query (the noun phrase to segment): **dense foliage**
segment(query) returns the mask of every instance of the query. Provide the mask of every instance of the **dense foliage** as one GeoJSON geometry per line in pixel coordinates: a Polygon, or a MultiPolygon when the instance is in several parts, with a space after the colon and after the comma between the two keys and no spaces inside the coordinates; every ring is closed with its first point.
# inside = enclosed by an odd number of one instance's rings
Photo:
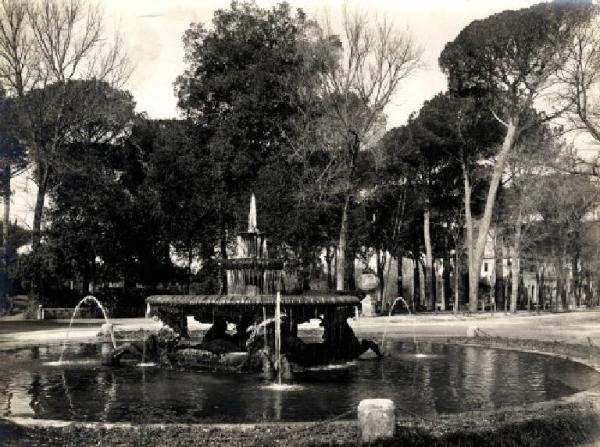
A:
{"type": "MultiPolygon", "coordinates": [[[[386,98],[375,99],[360,90],[367,84],[342,84],[344,69],[352,58],[342,36],[331,35],[285,2],[267,10],[251,2],[232,2],[231,8],[216,11],[211,25],[193,23],[183,37],[186,69],[174,84],[182,119],[153,120],[135,113],[131,94],[100,80],[59,80],[0,103],[0,112],[13,111],[0,129],[1,162],[19,169],[29,160],[36,180],[48,196],[46,226],[33,225],[34,253],[21,257],[21,278],[48,300],[79,293],[110,286],[127,290],[141,287],[187,293],[223,291],[221,261],[232,252],[236,234],[245,229],[250,193],[256,194],[259,206],[258,227],[269,235],[269,255],[283,258],[300,273],[297,287],[308,291],[318,279],[335,289],[336,275],[349,258],[376,267],[382,297],[392,259],[411,258],[414,276],[404,279],[402,262],[397,262],[398,295],[409,289],[414,308],[433,309],[440,295],[434,272],[441,268],[446,308],[453,292],[463,303],[479,291],[483,243],[491,240],[525,262],[512,266],[511,306],[516,306],[523,269],[555,275],[563,305],[570,291],[581,289],[586,277],[596,275],[590,246],[599,243],[591,216],[597,205],[598,193],[595,176],[583,175],[574,153],[561,137],[562,128],[550,121],[562,112],[553,105],[544,111],[537,100],[561,80],[557,74],[567,63],[574,32],[589,23],[591,10],[585,5],[544,4],[517,11],[507,11],[469,24],[441,53],[440,64],[448,78],[448,91],[427,100],[405,125],[384,132],[386,98]]],[[[414,52],[392,87],[415,67],[418,57],[414,52]]],[[[21,245],[28,232],[14,230],[14,246],[21,245]]],[[[353,289],[353,261],[342,279],[353,289]]],[[[496,284],[497,301],[509,293],[496,284]]],[[[494,271],[504,268],[496,258],[494,271]]],[[[363,60],[363,69],[376,74],[363,60]]],[[[355,68],[356,77],[366,74],[355,68]]]]}

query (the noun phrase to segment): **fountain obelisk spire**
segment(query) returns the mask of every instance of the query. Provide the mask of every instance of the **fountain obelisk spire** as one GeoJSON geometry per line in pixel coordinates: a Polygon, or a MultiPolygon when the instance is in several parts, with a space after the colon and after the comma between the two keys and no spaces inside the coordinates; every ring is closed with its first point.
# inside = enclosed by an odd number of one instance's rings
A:
{"type": "Polygon", "coordinates": [[[256,200],[254,193],[251,196],[250,207],[248,221],[248,232],[251,233],[258,233],[257,223],[256,200]]]}

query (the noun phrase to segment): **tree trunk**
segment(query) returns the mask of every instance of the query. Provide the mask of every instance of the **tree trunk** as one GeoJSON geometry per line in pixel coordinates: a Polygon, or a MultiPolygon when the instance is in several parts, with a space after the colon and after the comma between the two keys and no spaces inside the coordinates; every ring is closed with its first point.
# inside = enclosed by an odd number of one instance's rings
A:
{"type": "Polygon", "coordinates": [[[355,277],[355,265],[356,253],[354,247],[351,246],[346,248],[346,258],[345,262],[346,274],[345,285],[346,283],[347,290],[356,290],[355,277]]]}
{"type": "Polygon", "coordinates": [[[413,311],[418,309],[420,302],[420,274],[419,270],[420,260],[419,262],[420,253],[417,249],[413,249],[413,258],[414,262],[413,277],[413,311]]]}
{"type": "Polygon", "coordinates": [[[376,260],[377,276],[379,281],[378,290],[378,298],[383,307],[383,305],[385,286],[385,269],[387,260],[385,251],[381,249],[377,249],[376,256],[376,260]]]}
{"type": "Polygon", "coordinates": [[[562,272],[558,265],[562,262],[561,261],[559,256],[556,262],[556,296],[554,300],[554,310],[559,310],[562,306],[562,287],[563,289],[562,282],[563,284],[562,276],[562,272]]]}
{"type": "Polygon", "coordinates": [[[504,283],[505,281],[504,277],[503,252],[504,239],[501,232],[497,232],[495,240],[495,278],[496,276],[495,285],[495,298],[496,304],[499,309],[503,309],[505,306],[504,283]]]}
{"type": "Polygon", "coordinates": [[[345,290],[345,276],[346,274],[345,269],[347,237],[348,227],[347,229],[348,210],[350,197],[347,196],[344,203],[339,238],[337,253],[336,274],[336,290],[341,291],[345,290]]]}
{"type": "Polygon", "coordinates": [[[403,297],[404,295],[404,291],[403,286],[404,288],[403,280],[402,259],[402,255],[400,254],[397,259],[397,296],[399,297],[403,297]]]}
{"type": "Polygon", "coordinates": [[[432,249],[430,233],[430,217],[429,202],[427,198],[426,200],[424,214],[424,242],[426,254],[425,258],[425,297],[427,310],[432,311],[435,305],[435,297],[433,296],[435,276],[434,278],[432,265],[433,261],[432,249]]]}
{"type": "MultiPolygon", "coordinates": [[[[491,222],[497,192],[502,176],[506,159],[513,147],[516,136],[516,131],[518,124],[518,117],[511,117],[507,126],[507,131],[501,149],[497,155],[491,179],[486,198],[484,213],[481,219],[477,233],[477,237],[474,247],[473,231],[470,205],[470,186],[469,189],[469,196],[467,201],[467,192],[465,187],[465,211],[469,210],[467,219],[471,221],[471,225],[468,225],[468,232],[472,233],[468,239],[469,273],[469,307],[472,312],[477,310],[477,305],[479,284],[480,270],[487,238],[487,234],[489,230],[491,222]]],[[[466,182],[468,178],[465,171],[466,182]]]]}
{"type": "Polygon", "coordinates": [[[580,289],[579,284],[580,286],[578,263],[578,257],[577,253],[573,255],[571,260],[572,280],[572,286],[571,297],[570,302],[575,306],[580,306],[580,289]]]}
{"type": "Polygon", "coordinates": [[[300,282],[302,293],[311,289],[310,285],[310,281],[313,269],[313,266],[311,262],[311,258],[308,254],[307,251],[303,245],[300,246],[300,251],[302,262],[302,267],[301,274],[302,272],[301,280],[301,284],[300,282]]]}
{"type": "Polygon", "coordinates": [[[520,220],[521,216],[519,212],[518,220],[515,224],[515,231],[513,244],[512,263],[512,277],[511,298],[510,311],[515,314],[517,308],[520,272],[520,259],[521,225],[520,220]]]}
{"type": "Polygon", "coordinates": [[[332,290],[333,288],[332,264],[333,258],[331,247],[327,245],[326,249],[326,253],[327,275],[327,286],[328,290],[332,290]]]}
{"type": "Polygon", "coordinates": [[[360,142],[356,134],[353,141],[348,143],[349,145],[350,159],[349,174],[347,180],[346,191],[340,226],[339,242],[337,256],[338,254],[338,259],[336,277],[336,290],[340,291],[345,290],[345,286],[351,289],[350,285],[344,283],[346,275],[345,268],[348,237],[348,216],[354,176],[356,160],[360,146],[360,142]]]}
{"type": "Polygon", "coordinates": [[[540,300],[539,302],[541,305],[543,310],[545,310],[546,306],[546,300],[547,300],[545,288],[545,267],[543,264],[541,268],[541,273],[539,273],[539,277],[540,277],[538,289],[539,293],[540,300]]]}
{"type": "Polygon", "coordinates": [[[190,293],[191,282],[192,276],[192,269],[193,253],[193,249],[191,243],[188,246],[188,264],[187,273],[186,290],[186,294],[189,295],[190,293]]]}
{"type": "Polygon", "coordinates": [[[568,306],[567,297],[567,273],[565,267],[567,260],[567,243],[566,238],[563,244],[560,260],[561,293],[560,296],[561,300],[561,304],[563,308],[568,306]]]}
{"type": "Polygon", "coordinates": [[[333,254],[333,261],[332,259],[333,265],[333,271],[332,286],[333,286],[331,290],[336,290],[335,285],[335,278],[337,278],[338,264],[338,260],[337,247],[335,247],[333,254]]]}
{"type": "Polygon", "coordinates": [[[474,279],[475,274],[473,265],[474,261],[473,246],[473,221],[471,213],[471,187],[466,165],[464,162],[462,168],[463,173],[464,191],[465,222],[466,232],[467,262],[468,272],[469,308],[472,312],[477,310],[478,280],[478,276],[474,279]],[[471,304],[472,297],[474,295],[473,302],[471,304]]]}
{"type": "Polygon", "coordinates": [[[449,309],[450,305],[451,288],[450,279],[450,255],[447,246],[447,242],[445,245],[443,264],[443,296],[444,304],[443,306],[444,310],[449,309]]]}
{"type": "MultiPolygon", "coordinates": [[[[220,233],[221,231],[220,240],[220,252],[222,260],[227,259],[227,226],[223,218],[220,225],[220,233]]],[[[228,293],[227,286],[227,276],[225,268],[221,264],[219,268],[220,272],[221,294],[225,295],[228,293]]]]}
{"type": "Polygon", "coordinates": [[[520,281],[520,258],[515,255],[512,261],[511,272],[512,283],[511,281],[511,295],[510,312],[515,313],[517,309],[518,300],[518,296],[520,281]]]}
{"type": "Polygon", "coordinates": [[[10,223],[10,214],[11,182],[11,167],[10,162],[6,161],[3,171],[3,182],[4,186],[3,195],[3,200],[4,211],[3,220],[3,235],[2,239],[3,245],[6,251],[6,256],[8,256],[9,245],[10,223]]]}
{"type": "Polygon", "coordinates": [[[459,260],[458,247],[455,248],[454,271],[454,307],[453,312],[456,316],[458,314],[459,306],[459,293],[460,275],[459,260]]]}
{"type": "Polygon", "coordinates": [[[41,226],[43,215],[44,205],[50,173],[49,168],[38,165],[38,170],[40,171],[38,174],[38,189],[34,211],[34,216],[32,230],[32,248],[34,252],[38,251],[41,239],[41,226]]]}

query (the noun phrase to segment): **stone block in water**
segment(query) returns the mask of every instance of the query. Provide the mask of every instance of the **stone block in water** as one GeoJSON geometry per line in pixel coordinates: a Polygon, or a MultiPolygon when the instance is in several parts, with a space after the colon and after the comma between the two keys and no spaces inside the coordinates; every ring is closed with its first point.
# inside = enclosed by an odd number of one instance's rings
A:
{"type": "Polygon", "coordinates": [[[365,399],[360,402],[358,406],[358,417],[362,441],[364,443],[371,443],[377,441],[384,441],[392,439],[395,435],[395,428],[396,424],[395,417],[395,406],[393,401],[388,399],[365,399]]]}

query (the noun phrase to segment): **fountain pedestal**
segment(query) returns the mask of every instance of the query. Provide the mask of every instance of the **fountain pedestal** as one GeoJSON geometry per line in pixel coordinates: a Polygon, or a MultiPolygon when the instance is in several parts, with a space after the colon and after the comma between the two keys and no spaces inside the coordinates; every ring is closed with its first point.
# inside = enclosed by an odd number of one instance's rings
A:
{"type": "Polygon", "coordinates": [[[361,301],[361,313],[363,316],[370,317],[376,316],[375,308],[374,307],[372,298],[370,294],[367,294],[361,301]]]}
{"type": "Polygon", "coordinates": [[[372,295],[377,289],[379,285],[379,281],[376,275],[369,270],[365,270],[360,276],[358,282],[358,286],[366,295],[361,302],[361,310],[363,316],[371,317],[377,315],[376,310],[375,301],[372,295]]]}

